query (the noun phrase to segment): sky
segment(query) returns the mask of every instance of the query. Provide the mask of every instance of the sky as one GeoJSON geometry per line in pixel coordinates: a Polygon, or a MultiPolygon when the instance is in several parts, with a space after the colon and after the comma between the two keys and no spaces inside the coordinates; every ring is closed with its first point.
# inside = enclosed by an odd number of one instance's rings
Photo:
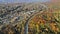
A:
{"type": "Polygon", "coordinates": [[[0,0],[0,3],[16,3],[27,2],[47,2],[51,0],[0,0]]]}

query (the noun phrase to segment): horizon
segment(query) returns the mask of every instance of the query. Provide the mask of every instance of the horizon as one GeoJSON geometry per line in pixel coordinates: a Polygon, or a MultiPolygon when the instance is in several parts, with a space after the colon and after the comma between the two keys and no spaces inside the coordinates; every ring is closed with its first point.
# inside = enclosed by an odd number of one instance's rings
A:
{"type": "Polygon", "coordinates": [[[25,2],[29,3],[34,2],[43,2],[41,3],[46,2],[50,2],[50,0],[0,0],[0,3],[21,3],[25,2]]]}

